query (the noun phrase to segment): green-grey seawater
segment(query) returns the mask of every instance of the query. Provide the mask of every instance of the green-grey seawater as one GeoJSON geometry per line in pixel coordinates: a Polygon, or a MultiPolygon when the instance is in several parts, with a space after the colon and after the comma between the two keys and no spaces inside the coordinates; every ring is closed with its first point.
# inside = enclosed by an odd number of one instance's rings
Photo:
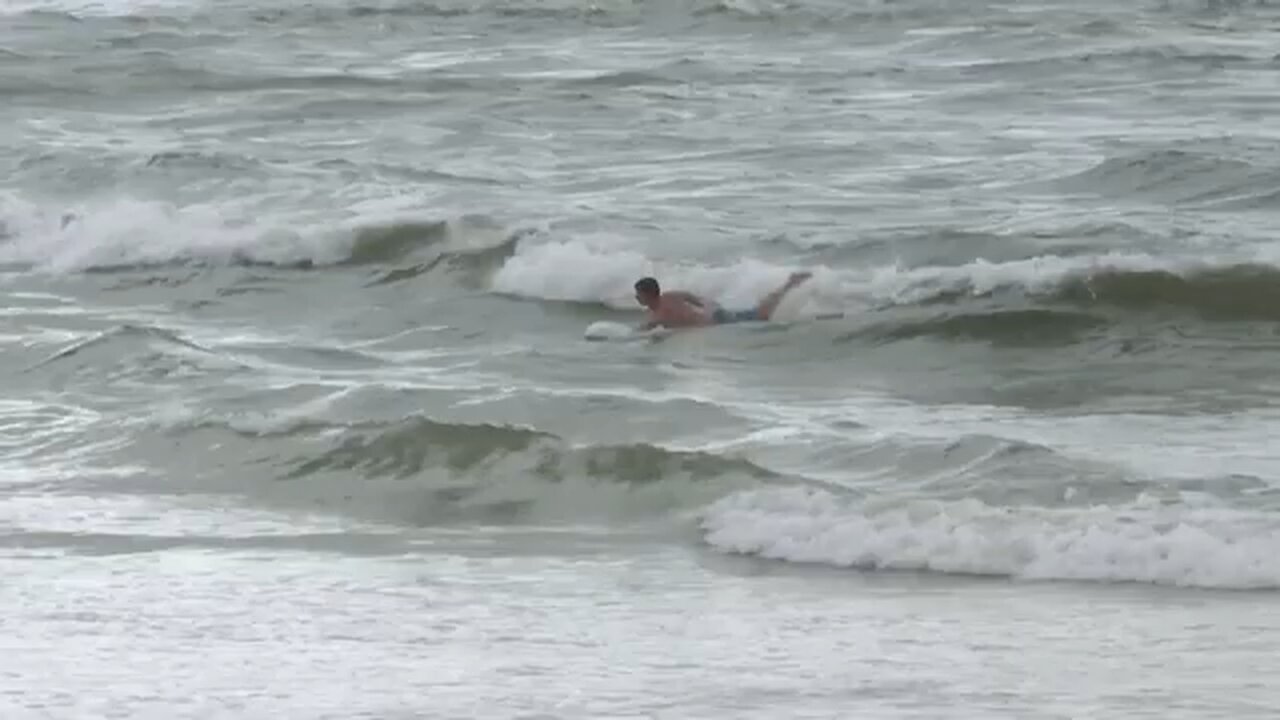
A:
{"type": "Polygon", "coordinates": [[[13,0],[0,9],[0,379],[0,627],[0,714],[5,718],[456,718],[1271,718],[1280,562],[1280,388],[1275,378],[1280,316],[1280,9],[1265,3],[1034,1],[316,0],[13,0]],[[799,268],[814,273],[771,321],[648,336],[587,336],[587,327],[640,322],[631,284],[645,274],[735,308],[748,306],[799,268]]]}

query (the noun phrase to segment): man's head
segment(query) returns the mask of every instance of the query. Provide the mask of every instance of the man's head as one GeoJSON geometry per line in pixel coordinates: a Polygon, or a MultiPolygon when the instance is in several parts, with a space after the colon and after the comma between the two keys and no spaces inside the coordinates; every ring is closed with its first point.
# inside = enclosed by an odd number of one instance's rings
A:
{"type": "Polygon", "coordinates": [[[659,300],[661,291],[657,280],[651,277],[644,277],[637,281],[634,286],[637,301],[642,305],[646,307],[652,308],[656,306],[659,300]]]}

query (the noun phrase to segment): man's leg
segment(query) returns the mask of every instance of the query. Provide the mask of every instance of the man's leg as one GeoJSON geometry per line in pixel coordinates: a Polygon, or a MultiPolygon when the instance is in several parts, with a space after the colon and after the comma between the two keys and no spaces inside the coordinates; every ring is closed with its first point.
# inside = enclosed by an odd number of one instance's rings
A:
{"type": "Polygon", "coordinates": [[[763,299],[757,307],[757,314],[760,320],[769,320],[780,303],[787,293],[811,277],[812,273],[806,271],[793,273],[785,284],[772,292],[763,299]]]}

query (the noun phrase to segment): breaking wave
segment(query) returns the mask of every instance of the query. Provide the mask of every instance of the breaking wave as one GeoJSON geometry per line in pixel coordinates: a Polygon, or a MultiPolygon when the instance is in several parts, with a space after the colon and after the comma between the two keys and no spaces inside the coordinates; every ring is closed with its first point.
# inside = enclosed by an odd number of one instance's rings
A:
{"type": "MultiPolygon", "coordinates": [[[[796,320],[834,313],[861,313],[873,326],[867,332],[885,338],[925,335],[1051,335],[1056,331],[1071,334],[1155,312],[1207,321],[1280,320],[1280,267],[1260,259],[1255,249],[1247,259],[1165,256],[1117,252],[1065,256],[1048,254],[1006,261],[975,260],[964,264],[860,267],[813,266],[814,279],[791,294],[779,310],[778,319],[796,320]],[[877,315],[905,308],[917,310],[904,316],[877,315]]],[[[751,306],[803,264],[786,266],[747,257],[718,265],[692,260],[657,262],[634,250],[603,248],[573,240],[519,245],[494,274],[491,285],[495,292],[544,300],[595,304],[618,310],[635,310],[631,284],[642,275],[656,275],[665,287],[690,289],[727,306],[751,306]]]]}
{"type": "Polygon", "coordinates": [[[1199,482],[1129,484],[1104,472],[1083,480],[1078,499],[1050,477],[1031,478],[1041,465],[1068,462],[1046,448],[976,436],[949,446],[945,465],[924,485],[908,483],[871,493],[772,470],[748,459],[706,450],[666,447],[650,444],[578,445],[549,432],[507,425],[449,422],[412,415],[396,421],[342,424],[315,420],[263,423],[207,419],[180,424],[174,431],[184,435],[214,434],[222,444],[231,436],[246,445],[238,452],[250,462],[275,468],[276,482],[242,488],[262,500],[377,520],[424,526],[560,524],[614,526],[676,518],[695,522],[705,543],[717,551],[797,563],[813,563],[872,571],[895,570],[1006,577],[1011,579],[1149,583],[1188,587],[1237,589],[1280,588],[1280,564],[1271,550],[1280,537],[1280,516],[1253,506],[1252,494],[1270,491],[1265,481],[1225,478],[1225,494],[1214,501],[1199,482]],[[991,480],[988,473],[1020,477],[1023,481],[991,480]]]}
{"type": "Polygon", "coordinates": [[[510,229],[485,216],[467,215],[443,219],[421,219],[413,217],[364,218],[336,226],[273,226],[247,222],[216,206],[177,206],[156,202],[116,199],[78,208],[47,208],[12,196],[0,196],[0,264],[50,272],[123,271],[163,267],[230,265],[305,269],[309,268],[396,265],[395,272],[382,275],[382,282],[420,274],[443,264],[453,269],[480,270],[493,267],[510,253],[525,231],[510,229]]]}
{"type": "Polygon", "coordinates": [[[817,489],[787,488],[741,492],[708,506],[701,520],[707,544],[721,551],[799,563],[812,563],[867,570],[893,570],[993,576],[1029,580],[1065,580],[1107,582],[1137,582],[1186,587],[1237,589],[1280,589],[1280,560],[1273,551],[1280,538],[1280,517],[1266,512],[1139,503],[1126,507],[1063,508],[999,507],[972,500],[947,501],[927,500],[871,502],[841,498],[817,489]]]}

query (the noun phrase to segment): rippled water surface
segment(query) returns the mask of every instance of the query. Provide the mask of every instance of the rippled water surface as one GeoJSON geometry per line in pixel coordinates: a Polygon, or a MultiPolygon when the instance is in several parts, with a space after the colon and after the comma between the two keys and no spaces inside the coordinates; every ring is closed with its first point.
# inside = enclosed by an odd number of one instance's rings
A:
{"type": "Polygon", "coordinates": [[[1273,380],[1280,314],[1279,10],[1265,2],[796,2],[284,0],[21,0],[0,8],[0,371],[6,391],[0,399],[0,707],[5,718],[84,717],[1272,718],[1280,539],[1280,384],[1273,380]],[[802,268],[814,277],[787,297],[773,321],[649,335],[603,331],[641,321],[631,285],[642,274],[742,309],[802,268]]]}

